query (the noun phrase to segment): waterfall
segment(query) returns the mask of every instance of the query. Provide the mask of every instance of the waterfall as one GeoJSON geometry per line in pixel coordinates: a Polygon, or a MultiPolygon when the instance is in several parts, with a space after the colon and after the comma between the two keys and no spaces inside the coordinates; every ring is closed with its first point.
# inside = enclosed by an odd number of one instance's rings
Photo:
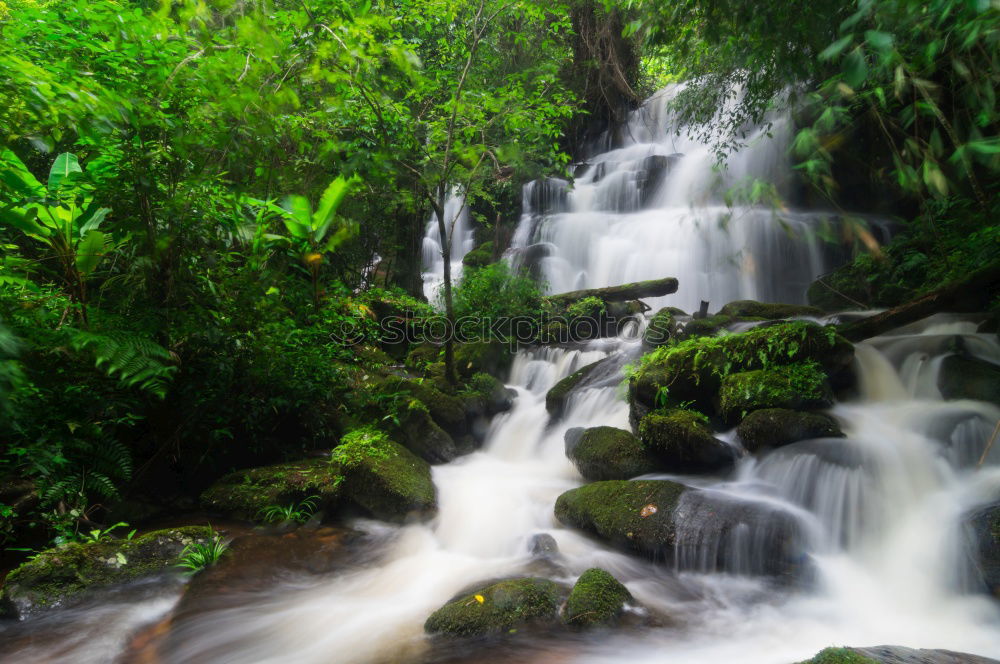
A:
{"type": "Polygon", "coordinates": [[[726,203],[726,190],[749,186],[754,181],[776,183],[776,193],[785,201],[790,193],[792,169],[785,154],[792,136],[789,116],[773,116],[770,127],[752,130],[743,149],[729,157],[724,168],[719,168],[711,143],[676,133],[677,122],[668,105],[681,86],[674,86],[655,95],[631,114],[625,127],[612,129],[596,144],[615,147],[593,154],[575,169],[573,182],[550,178],[525,185],[523,214],[512,241],[511,258],[515,265],[531,267],[553,293],[672,276],[681,283],[677,295],[650,301],[651,306],[676,306],[690,312],[704,299],[718,306],[740,298],[800,304],[811,281],[844,259],[821,239],[836,220],[830,212],[792,210],[775,200],[776,207],[738,202],[726,203]]]}
{"type": "MultiPolygon", "coordinates": [[[[447,198],[444,207],[445,225],[451,245],[450,256],[451,277],[454,282],[459,281],[462,271],[462,260],[474,247],[474,233],[469,210],[464,197],[459,191],[453,189],[447,198]]],[[[433,212],[426,225],[422,246],[422,266],[423,292],[428,301],[434,304],[439,304],[439,290],[444,281],[444,263],[437,215],[433,212]]]]}

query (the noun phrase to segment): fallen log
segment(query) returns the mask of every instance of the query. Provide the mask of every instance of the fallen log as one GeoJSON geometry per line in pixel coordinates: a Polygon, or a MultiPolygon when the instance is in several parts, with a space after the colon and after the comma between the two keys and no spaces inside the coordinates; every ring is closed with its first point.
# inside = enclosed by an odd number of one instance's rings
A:
{"type": "Polygon", "coordinates": [[[915,299],[863,319],[844,323],[838,326],[839,333],[851,341],[859,341],[886,333],[891,330],[927,317],[936,313],[949,312],[965,313],[985,311],[996,294],[996,288],[1000,283],[1000,262],[972,273],[964,279],[955,281],[915,299]]]}
{"type": "Polygon", "coordinates": [[[637,282],[603,288],[585,289],[547,296],[546,298],[554,307],[565,308],[577,301],[590,297],[595,297],[605,302],[615,302],[639,299],[645,297],[657,297],[675,293],[678,288],[678,282],[676,278],[669,277],[660,279],[637,282]]]}

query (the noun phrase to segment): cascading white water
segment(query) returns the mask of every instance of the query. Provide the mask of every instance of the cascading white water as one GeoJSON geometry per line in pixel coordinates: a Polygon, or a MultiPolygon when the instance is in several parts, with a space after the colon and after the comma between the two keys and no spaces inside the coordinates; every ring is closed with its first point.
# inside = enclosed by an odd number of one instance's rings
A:
{"type": "Polygon", "coordinates": [[[781,195],[792,171],[785,154],[792,134],[789,117],[775,117],[769,130],[757,129],[748,137],[746,147],[728,158],[725,169],[718,169],[711,143],[675,133],[676,122],[668,108],[679,87],[675,86],[658,93],[633,113],[625,127],[610,130],[602,145],[618,142],[621,146],[593,155],[577,168],[574,183],[553,179],[529,183],[525,188],[523,215],[512,242],[511,261],[534,267],[553,293],[672,276],[680,279],[677,295],[649,301],[650,305],[674,306],[693,312],[703,299],[718,306],[737,299],[802,303],[808,283],[834,266],[821,234],[831,220],[831,214],[736,203],[731,207],[725,203],[725,191],[758,180],[777,184],[781,195]]]}
{"type": "MultiPolygon", "coordinates": [[[[462,260],[474,247],[474,232],[468,207],[460,192],[452,191],[446,200],[444,211],[446,231],[451,242],[450,255],[451,278],[457,282],[462,272],[462,260]]],[[[433,212],[427,224],[422,245],[423,292],[428,301],[434,304],[438,302],[440,288],[444,280],[444,263],[437,214],[433,212]]]]}

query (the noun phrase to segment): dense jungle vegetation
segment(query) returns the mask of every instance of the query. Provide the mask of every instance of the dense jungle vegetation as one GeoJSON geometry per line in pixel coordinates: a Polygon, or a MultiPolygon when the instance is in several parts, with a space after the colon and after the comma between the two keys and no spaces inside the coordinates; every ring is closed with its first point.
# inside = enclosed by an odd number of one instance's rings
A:
{"type": "Polygon", "coordinates": [[[892,306],[995,263],[1000,255],[1000,109],[1000,7],[995,0],[877,0],[762,3],[743,0],[552,0],[259,0],[0,0],[0,547],[37,548],[86,536],[93,528],[196,508],[198,494],[233,469],[302,458],[344,444],[343,458],[374,448],[384,433],[399,433],[430,407],[435,430],[448,425],[440,404],[493,393],[489,372],[504,363],[487,344],[446,345],[448,350],[384,343],[378,322],[387,315],[426,316],[432,311],[420,292],[421,240],[433,212],[445,232],[444,204],[454,186],[464,192],[485,247],[454,292],[446,273],[446,314],[544,314],[541,286],[498,263],[518,218],[522,184],[541,176],[566,176],[588,140],[663,84],[689,82],[677,104],[693,132],[711,131],[721,156],[741,142],[746,128],[780,107],[794,108],[797,125],[793,148],[802,200],[779,201],[773,183],[749,183],[732,196],[781,209],[808,200],[846,215],[871,210],[899,220],[895,242],[881,247],[859,218],[852,236],[829,239],[859,246],[855,262],[828,278],[839,294],[862,306],[892,306]]]}

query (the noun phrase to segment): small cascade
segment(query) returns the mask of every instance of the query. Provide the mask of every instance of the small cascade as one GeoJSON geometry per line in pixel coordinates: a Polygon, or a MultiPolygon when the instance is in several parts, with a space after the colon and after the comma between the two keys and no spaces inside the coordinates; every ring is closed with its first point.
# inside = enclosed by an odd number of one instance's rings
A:
{"type": "MultiPolygon", "coordinates": [[[[453,190],[448,197],[444,206],[445,224],[451,244],[450,258],[451,276],[455,283],[459,280],[462,270],[462,260],[474,247],[475,241],[474,232],[468,207],[460,192],[453,190]]],[[[433,304],[438,302],[440,288],[444,281],[444,264],[437,215],[433,212],[427,224],[422,245],[423,292],[428,301],[433,304]]]]}

